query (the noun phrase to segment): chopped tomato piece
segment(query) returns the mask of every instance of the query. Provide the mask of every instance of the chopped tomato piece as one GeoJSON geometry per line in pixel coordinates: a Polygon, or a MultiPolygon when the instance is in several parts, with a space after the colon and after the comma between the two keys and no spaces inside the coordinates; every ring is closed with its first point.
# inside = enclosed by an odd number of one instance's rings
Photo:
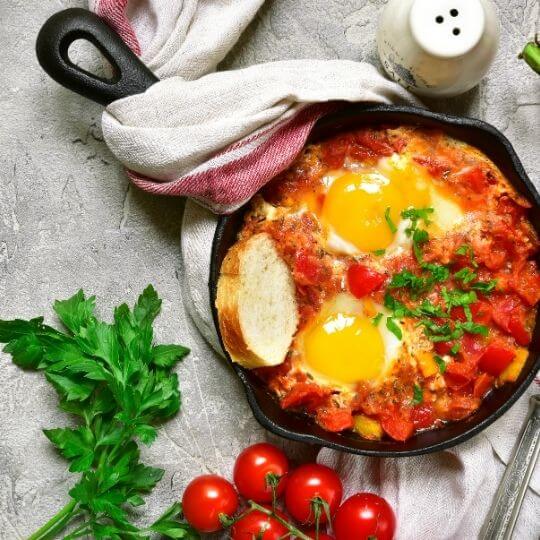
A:
{"type": "Polygon", "coordinates": [[[479,336],[471,334],[466,333],[461,340],[460,353],[463,359],[467,364],[471,366],[475,366],[485,350],[485,345],[483,339],[479,336]]]}
{"type": "Polygon", "coordinates": [[[447,173],[451,171],[452,167],[452,163],[444,158],[438,157],[438,158],[426,156],[414,156],[414,161],[420,165],[426,168],[431,175],[436,178],[441,178],[447,173]]]}
{"type": "Polygon", "coordinates": [[[468,416],[478,408],[480,404],[480,399],[472,396],[464,395],[454,395],[451,396],[448,408],[447,417],[450,420],[460,420],[468,416]]]}
{"type": "Polygon", "coordinates": [[[306,250],[301,248],[296,254],[294,266],[294,273],[297,283],[304,285],[313,284],[317,283],[320,277],[321,265],[320,260],[306,250]]]}
{"type": "Polygon", "coordinates": [[[434,411],[432,405],[423,404],[413,408],[411,414],[411,419],[416,429],[425,429],[431,427],[434,423],[436,419],[434,411]]]}
{"type": "Polygon", "coordinates": [[[526,346],[530,344],[531,338],[531,334],[527,328],[525,320],[526,314],[525,308],[520,299],[513,295],[493,295],[492,301],[493,309],[493,319],[498,326],[513,337],[519,345],[526,346]]]}
{"type": "Polygon", "coordinates": [[[384,415],[381,420],[381,425],[384,431],[393,439],[399,441],[404,441],[411,437],[414,431],[415,427],[413,422],[405,412],[395,412],[393,413],[384,415]]]}
{"type": "Polygon", "coordinates": [[[479,362],[479,367],[481,370],[494,376],[499,376],[512,361],[517,353],[503,343],[495,342],[488,345],[479,362]]]}
{"type": "Polygon", "coordinates": [[[352,294],[358,298],[362,298],[379,288],[386,281],[386,276],[362,264],[354,264],[349,267],[347,274],[347,279],[349,288],[352,294]]]}
{"type": "Polygon", "coordinates": [[[481,373],[475,381],[473,391],[473,396],[479,398],[483,398],[492,387],[494,382],[495,378],[487,373],[481,373]]]}
{"type": "Polygon", "coordinates": [[[526,327],[523,319],[518,316],[515,316],[510,319],[508,327],[510,333],[514,338],[517,343],[522,346],[528,346],[532,339],[531,333],[529,331],[526,327]]]}
{"type": "Polygon", "coordinates": [[[540,274],[535,262],[529,261],[522,265],[521,269],[517,271],[510,281],[510,286],[528,305],[533,306],[540,301],[540,274]]]}
{"type": "Polygon", "coordinates": [[[484,191],[488,185],[488,180],[484,171],[481,167],[477,166],[475,167],[470,167],[463,170],[459,174],[459,180],[467,185],[472,192],[478,194],[484,191]]]}
{"type": "Polygon", "coordinates": [[[444,376],[447,386],[453,390],[459,390],[469,385],[474,378],[474,369],[466,363],[453,361],[447,364],[446,370],[444,376]]]}
{"type": "Polygon", "coordinates": [[[302,382],[297,384],[280,400],[281,407],[285,409],[293,407],[305,406],[311,408],[315,407],[321,403],[329,394],[329,390],[325,389],[314,383],[302,382]]]}
{"type": "Polygon", "coordinates": [[[340,432],[353,427],[354,421],[351,408],[339,408],[333,407],[329,408],[321,407],[317,410],[316,419],[317,424],[327,431],[332,432],[340,432]]]}
{"type": "MultiPolygon", "coordinates": [[[[474,303],[470,304],[471,313],[473,321],[480,324],[488,324],[491,319],[491,306],[486,302],[480,300],[474,303]]],[[[452,319],[462,321],[460,322],[465,322],[467,319],[463,306],[452,307],[451,314],[452,319]]]]}
{"type": "Polygon", "coordinates": [[[355,142],[369,149],[376,155],[381,156],[389,156],[393,154],[394,150],[385,136],[382,136],[381,132],[369,129],[364,129],[356,132],[354,138],[355,138],[355,142]]]}
{"type": "Polygon", "coordinates": [[[447,355],[451,354],[452,347],[455,345],[455,341],[448,341],[446,342],[438,342],[434,343],[434,348],[437,354],[442,355],[447,355]]]}

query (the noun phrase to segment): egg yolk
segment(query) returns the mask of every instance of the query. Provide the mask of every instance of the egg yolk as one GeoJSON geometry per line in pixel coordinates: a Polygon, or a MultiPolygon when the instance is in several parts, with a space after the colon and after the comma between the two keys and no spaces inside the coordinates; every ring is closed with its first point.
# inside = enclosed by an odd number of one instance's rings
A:
{"type": "Polygon", "coordinates": [[[392,243],[394,235],[385,216],[386,211],[394,224],[400,223],[402,211],[412,206],[418,208],[430,206],[430,180],[414,166],[410,164],[403,167],[390,167],[383,172],[375,170],[367,172],[349,172],[337,178],[329,188],[322,210],[322,220],[333,229],[335,233],[362,251],[368,252],[386,248],[392,243]]]}
{"type": "Polygon", "coordinates": [[[349,384],[365,380],[375,379],[382,372],[385,361],[385,352],[383,340],[381,334],[368,318],[344,313],[335,313],[328,316],[318,321],[307,330],[304,345],[305,361],[310,368],[329,379],[342,383],[349,384]]]}

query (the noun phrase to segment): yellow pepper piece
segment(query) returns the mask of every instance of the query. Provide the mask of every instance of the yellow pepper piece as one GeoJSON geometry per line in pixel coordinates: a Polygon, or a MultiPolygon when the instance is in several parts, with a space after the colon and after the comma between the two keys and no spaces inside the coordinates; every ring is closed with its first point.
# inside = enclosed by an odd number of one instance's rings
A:
{"type": "Polygon", "coordinates": [[[433,353],[426,351],[421,351],[417,357],[417,361],[423,376],[427,378],[432,376],[439,372],[439,368],[437,364],[434,359],[433,353]]]}
{"type": "Polygon", "coordinates": [[[501,385],[506,382],[514,382],[518,377],[528,357],[528,350],[525,348],[519,348],[516,353],[515,357],[511,364],[499,375],[498,381],[501,385]]]}
{"type": "Polygon", "coordinates": [[[354,417],[354,431],[362,437],[366,439],[373,440],[380,440],[383,435],[383,430],[379,422],[376,420],[364,415],[358,415],[354,417]]]}

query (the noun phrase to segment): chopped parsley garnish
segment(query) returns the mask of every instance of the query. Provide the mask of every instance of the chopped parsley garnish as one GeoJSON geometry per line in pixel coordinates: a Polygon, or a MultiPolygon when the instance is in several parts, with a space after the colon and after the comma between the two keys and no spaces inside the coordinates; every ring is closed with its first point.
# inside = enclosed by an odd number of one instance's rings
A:
{"type": "Polygon", "coordinates": [[[451,347],[450,352],[450,354],[454,356],[458,353],[461,347],[461,345],[460,343],[456,343],[451,347]]]}
{"type": "Polygon", "coordinates": [[[439,370],[439,371],[443,375],[446,370],[446,364],[443,358],[437,355],[434,355],[434,359],[438,366],[439,370]]]}
{"type": "Polygon", "coordinates": [[[372,322],[374,326],[378,326],[379,323],[383,316],[383,314],[382,313],[378,313],[374,318],[373,316],[372,322]]]}
{"type": "Polygon", "coordinates": [[[386,324],[387,329],[391,332],[400,340],[402,339],[402,331],[399,325],[398,325],[393,317],[387,317],[386,324]]]}
{"type": "Polygon", "coordinates": [[[487,294],[491,292],[496,288],[497,284],[497,281],[498,280],[494,279],[487,282],[476,282],[471,284],[470,286],[471,288],[476,290],[485,294],[487,294]]]}
{"type": "Polygon", "coordinates": [[[395,224],[393,222],[390,215],[390,207],[387,207],[384,215],[385,219],[392,234],[394,234],[397,232],[397,228],[395,224]]]}
{"type": "Polygon", "coordinates": [[[449,279],[450,273],[449,269],[446,266],[422,262],[421,266],[423,269],[431,273],[432,279],[435,282],[443,282],[449,279]]]}
{"type": "Polygon", "coordinates": [[[454,307],[463,306],[461,307],[467,306],[477,301],[477,294],[473,291],[465,291],[458,289],[454,289],[448,290],[444,287],[441,291],[441,294],[446,305],[448,312],[454,307]]]}
{"type": "Polygon", "coordinates": [[[416,258],[420,264],[423,260],[423,255],[421,246],[429,241],[429,236],[426,230],[416,229],[413,234],[413,250],[416,258]]]}
{"type": "Polygon", "coordinates": [[[468,255],[470,259],[471,265],[475,268],[479,267],[478,266],[478,265],[474,259],[474,253],[473,249],[470,245],[464,244],[458,248],[455,253],[458,255],[466,256],[468,255]]]}
{"type": "Polygon", "coordinates": [[[423,402],[423,392],[422,388],[418,385],[414,383],[413,390],[413,396],[412,403],[413,405],[417,405],[423,402]]]}
{"type": "Polygon", "coordinates": [[[423,220],[426,225],[431,223],[429,216],[434,212],[434,208],[409,208],[401,212],[401,217],[404,219],[411,219],[411,226],[407,228],[405,232],[409,237],[417,229],[418,221],[423,220]]]}
{"type": "Polygon", "coordinates": [[[465,267],[460,270],[454,274],[454,278],[458,280],[462,281],[463,284],[467,284],[471,282],[476,279],[477,275],[477,274],[467,267],[465,267]]]}
{"type": "Polygon", "coordinates": [[[376,256],[381,256],[385,255],[386,251],[385,249],[376,249],[378,250],[374,250],[373,253],[376,256]]]}
{"type": "Polygon", "coordinates": [[[422,291],[425,287],[425,280],[421,277],[414,274],[408,270],[402,270],[402,271],[394,275],[391,280],[389,286],[391,288],[401,288],[401,287],[410,289],[413,291],[418,292],[422,291]]]}

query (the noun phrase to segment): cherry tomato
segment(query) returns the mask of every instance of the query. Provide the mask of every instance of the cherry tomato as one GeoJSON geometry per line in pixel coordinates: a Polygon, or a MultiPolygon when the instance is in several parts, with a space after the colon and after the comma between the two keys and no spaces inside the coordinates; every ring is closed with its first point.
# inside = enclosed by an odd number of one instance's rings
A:
{"type": "Polygon", "coordinates": [[[347,274],[348,285],[352,294],[358,298],[362,298],[380,287],[386,279],[386,276],[362,264],[354,264],[349,267],[347,274]]]}
{"type": "MultiPolygon", "coordinates": [[[[236,522],[233,526],[231,532],[231,540],[252,540],[255,538],[258,540],[277,540],[285,537],[289,532],[287,528],[274,518],[258,510],[256,510],[247,514],[236,522]]],[[[278,511],[275,513],[285,520],[287,518],[278,511]]]]}
{"type": "Polygon", "coordinates": [[[284,476],[289,472],[289,464],[286,456],[282,450],[273,445],[266,443],[260,443],[250,446],[241,452],[236,461],[234,469],[234,482],[239,493],[246,498],[261,503],[272,501],[272,490],[267,483],[267,475],[272,474],[281,477],[276,490],[278,496],[283,493],[285,487],[284,476]]]}
{"type": "Polygon", "coordinates": [[[434,345],[435,350],[437,354],[442,355],[447,355],[451,354],[452,347],[455,345],[455,342],[451,341],[453,342],[435,342],[434,345]]]}
{"type": "Polygon", "coordinates": [[[182,502],[184,515],[186,519],[197,531],[206,533],[218,531],[222,528],[219,517],[221,513],[231,516],[236,512],[238,505],[238,498],[235,490],[231,483],[219,476],[215,475],[204,475],[196,478],[190,482],[184,492],[182,502]]]}
{"type": "MultiPolygon", "coordinates": [[[[324,532],[319,531],[318,540],[336,540],[331,536],[324,532]]],[[[314,540],[316,540],[316,531],[314,530],[310,530],[305,532],[306,535],[314,540]]]]}
{"type": "MultiPolygon", "coordinates": [[[[336,472],[328,467],[317,464],[307,464],[299,467],[290,474],[285,491],[285,505],[291,516],[301,523],[312,525],[315,521],[314,510],[312,500],[321,497],[329,506],[330,517],[334,515],[342,499],[342,484],[336,472]]],[[[327,517],[322,507],[319,523],[326,523],[327,517]]]]}
{"type": "Polygon", "coordinates": [[[337,512],[333,523],[333,527],[336,540],[366,540],[371,537],[375,537],[378,540],[392,540],[395,533],[396,523],[394,512],[386,500],[372,493],[358,493],[346,500],[341,506],[337,512]]]}
{"type": "Polygon", "coordinates": [[[480,357],[479,366],[481,370],[491,375],[496,376],[500,375],[512,361],[515,356],[515,351],[503,344],[493,343],[488,345],[482,356],[480,357]]]}

